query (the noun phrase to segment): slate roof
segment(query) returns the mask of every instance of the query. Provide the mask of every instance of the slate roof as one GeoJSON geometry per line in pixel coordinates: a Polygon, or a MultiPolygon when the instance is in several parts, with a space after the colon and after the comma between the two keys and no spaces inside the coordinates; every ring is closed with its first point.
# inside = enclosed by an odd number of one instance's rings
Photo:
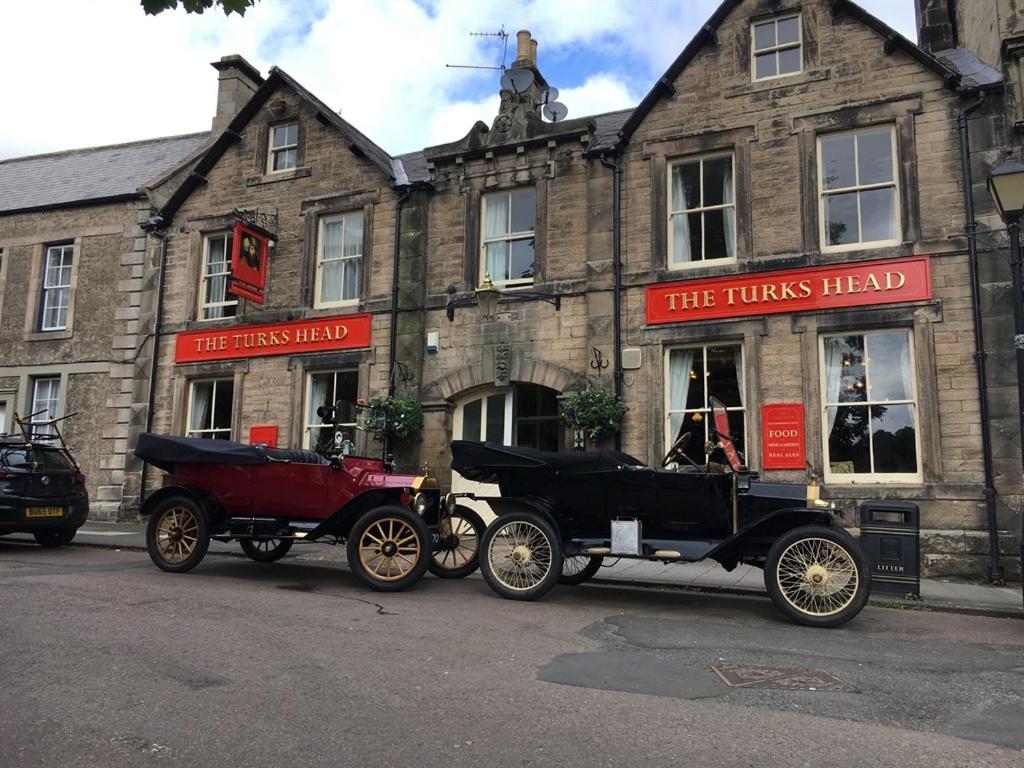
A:
{"type": "Polygon", "coordinates": [[[970,51],[963,48],[955,48],[935,52],[934,56],[945,64],[959,73],[962,85],[967,88],[985,88],[1001,83],[1003,79],[1002,73],[986,64],[970,51]]]}
{"type": "Polygon", "coordinates": [[[126,198],[136,196],[138,188],[180,162],[204,145],[211,138],[208,132],[167,137],[116,145],[66,151],[0,161],[0,213],[126,198]]]}
{"type": "Polygon", "coordinates": [[[595,122],[594,142],[589,149],[589,151],[613,148],[618,141],[619,133],[633,112],[632,108],[623,110],[595,115],[589,118],[595,122]]]}

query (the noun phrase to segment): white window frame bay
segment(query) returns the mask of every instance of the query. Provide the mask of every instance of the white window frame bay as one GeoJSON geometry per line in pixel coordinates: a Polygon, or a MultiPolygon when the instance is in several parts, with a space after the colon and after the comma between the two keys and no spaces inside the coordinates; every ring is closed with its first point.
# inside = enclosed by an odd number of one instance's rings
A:
{"type": "Polygon", "coordinates": [[[496,286],[503,287],[531,286],[536,280],[536,207],[537,203],[536,188],[529,186],[487,193],[481,197],[480,210],[481,221],[480,228],[480,269],[478,282],[482,285],[487,278],[496,286]],[[532,276],[524,278],[511,278],[512,252],[516,242],[532,241],[532,276]],[[532,227],[527,230],[512,230],[513,212],[513,197],[529,191],[532,204],[532,227]],[[508,279],[502,279],[489,269],[488,245],[495,245],[501,243],[506,245],[505,267],[508,273],[508,279]],[[488,216],[489,206],[500,198],[508,202],[503,224],[498,216],[488,216]]]}
{"type": "Polygon", "coordinates": [[[234,427],[234,378],[197,378],[189,381],[188,392],[188,403],[185,426],[185,437],[212,437],[217,434],[225,434],[227,440],[232,438],[234,427]],[[193,413],[195,406],[196,385],[211,384],[211,393],[209,407],[210,426],[203,426],[193,429],[193,413]],[[217,392],[219,384],[231,384],[231,407],[229,423],[227,428],[213,426],[217,407],[217,392]]]}
{"type": "Polygon", "coordinates": [[[901,202],[902,191],[900,186],[899,161],[895,124],[885,123],[852,130],[818,135],[816,140],[818,185],[818,204],[820,248],[822,252],[842,252],[899,245],[902,241],[901,202]],[[860,136],[888,129],[890,141],[891,181],[860,183],[860,136]],[[879,240],[862,240],[864,228],[862,197],[866,193],[889,188],[893,189],[892,228],[894,237],[879,240]],[[858,239],[854,242],[834,245],[829,244],[826,199],[846,194],[856,194],[857,210],[858,239]],[[825,141],[852,137],[854,150],[853,161],[854,185],[826,189],[824,146],[825,141]]]}
{"type": "MultiPolygon", "coordinates": [[[[914,334],[910,328],[895,328],[891,329],[873,329],[821,334],[819,338],[820,420],[824,479],[827,484],[846,485],[870,484],[915,485],[923,482],[921,443],[921,420],[917,374],[915,363],[916,357],[914,334]],[[868,455],[873,469],[875,460],[873,432],[871,428],[870,406],[887,405],[911,405],[914,414],[915,446],[917,469],[916,473],[844,473],[832,471],[829,442],[832,430],[828,416],[828,407],[847,407],[869,407],[868,436],[868,455]],[[869,396],[863,401],[840,402],[836,399],[830,399],[828,388],[828,365],[826,339],[853,336],[865,337],[865,357],[867,364],[865,375],[868,387],[871,388],[870,345],[867,338],[873,335],[900,332],[906,334],[908,358],[907,362],[911,399],[874,400],[869,396]]],[[[835,381],[835,386],[840,386],[841,378],[835,381]]]]}
{"type": "Polygon", "coordinates": [[[314,308],[331,308],[358,305],[361,299],[363,285],[365,224],[363,210],[356,210],[343,213],[327,215],[320,218],[318,225],[314,304],[314,308]],[[336,274],[340,280],[337,291],[325,292],[325,279],[336,274]],[[340,227],[337,244],[328,244],[327,233],[336,225],[340,227]],[[346,292],[351,292],[353,283],[355,296],[345,297],[346,292]],[[356,234],[350,235],[350,227],[356,234]],[[339,298],[332,298],[336,292],[339,298]]]}
{"type": "Polygon", "coordinates": [[[269,126],[268,149],[268,159],[267,172],[271,174],[276,173],[281,173],[293,170],[298,167],[299,122],[293,121],[269,126]],[[295,128],[295,142],[279,145],[274,144],[277,131],[284,129],[285,133],[284,139],[287,141],[288,128],[295,128]],[[277,156],[285,153],[293,153],[285,156],[290,159],[291,164],[281,168],[275,168],[277,156]]]}
{"type": "Polygon", "coordinates": [[[764,82],[769,80],[794,76],[803,73],[803,34],[801,13],[781,14],[777,17],[752,22],[751,26],[750,49],[750,61],[751,81],[756,82],[764,82]],[[797,37],[796,42],[778,43],[778,23],[795,18],[797,22],[797,37]],[[791,72],[779,73],[779,62],[781,51],[790,50],[796,48],[799,64],[798,69],[791,72]],[[760,49],[756,47],[756,29],[771,24],[775,30],[775,44],[760,49]],[[776,63],[776,74],[757,77],[757,60],[759,56],[764,56],[773,55],[776,63]]]}
{"type": "Polygon", "coordinates": [[[736,262],[737,231],[736,210],[736,171],[735,154],[732,150],[671,159],[667,167],[667,245],[666,262],[669,269],[678,270],[698,268],[703,266],[732,264],[736,262]],[[730,173],[727,186],[723,188],[722,203],[705,205],[705,162],[728,158],[730,162],[730,173]],[[723,223],[731,229],[726,238],[726,257],[705,258],[707,242],[707,213],[721,211],[723,223]],[[686,207],[685,189],[680,177],[678,197],[676,193],[676,168],[695,164],[699,167],[698,181],[700,199],[695,207],[686,207]],[[701,223],[701,248],[700,259],[695,260],[689,250],[689,218],[693,215],[699,215],[701,223]],[[688,259],[676,260],[676,219],[682,222],[680,229],[687,251],[688,259]]]}
{"type": "Polygon", "coordinates": [[[237,308],[239,303],[237,298],[228,299],[228,287],[231,274],[231,261],[232,231],[226,230],[207,233],[203,235],[203,252],[200,276],[199,295],[197,319],[203,322],[219,320],[237,316],[237,308]],[[214,274],[209,273],[210,265],[209,261],[211,241],[219,239],[224,241],[225,269],[214,274]],[[219,301],[207,301],[208,280],[223,280],[223,299],[219,301]],[[233,310],[230,314],[225,314],[229,308],[233,310]]]}
{"type": "MultiPolygon", "coordinates": [[[[708,378],[707,356],[709,348],[732,348],[739,351],[739,359],[736,364],[737,384],[741,405],[726,405],[727,413],[739,412],[743,414],[743,424],[742,450],[747,456],[751,441],[749,426],[750,420],[747,412],[748,399],[746,394],[745,355],[745,344],[739,340],[726,340],[726,341],[695,344],[674,345],[665,347],[663,356],[664,434],[664,451],[667,452],[676,439],[672,425],[672,416],[679,414],[684,414],[700,412],[704,414],[704,418],[710,421],[710,397],[705,383],[703,407],[690,409],[686,407],[689,385],[687,385],[687,395],[681,398],[682,407],[673,407],[673,394],[671,360],[673,353],[690,353],[702,355],[702,369],[708,378]]],[[[705,433],[701,442],[702,446],[707,437],[707,422],[705,422],[705,433]]],[[[689,369],[692,370],[694,357],[690,359],[689,369]]],[[[689,381],[689,370],[686,374],[689,381]]]]}
{"type": "Polygon", "coordinates": [[[45,423],[51,420],[59,418],[61,381],[61,376],[38,376],[31,379],[32,388],[30,410],[32,432],[42,434],[56,434],[55,428],[45,423]],[[48,392],[41,396],[41,385],[47,385],[48,392]],[[37,415],[36,414],[45,403],[45,414],[37,415]]]}
{"type": "Polygon", "coordinates": [[[68,326],[73,278],[75,251],[73,243],[47,246],[44,259],[41,292],[41,302],[38,327],[41,332],[60,331],[67,330],[68,326]],[[48,316],[52,313],[52,322],[48,322],[48,316]]]}

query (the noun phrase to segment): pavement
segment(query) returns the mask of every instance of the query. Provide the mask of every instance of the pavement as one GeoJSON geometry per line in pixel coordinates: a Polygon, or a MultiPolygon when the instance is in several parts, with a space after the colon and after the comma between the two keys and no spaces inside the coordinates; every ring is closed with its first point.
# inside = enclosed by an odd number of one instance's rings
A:
{"type": "MultiPolygon", "coordinates": [[[[675,588],[746,595],[752,594],[766,596],[762,570],[752,566],[740,565],[729,573],[714,561],[668,564],[642,560],[605,558],[607,563],[597,574],[594,581],[614,584],[623,583],[656,588],[675,588]]],[[[1021,586],[995,586],[950,580],[922,579],[920,600],[903,599],[898,596],[876,594],[872,596],[872,604],[899,609],[974,612],[1024,618],[1021,586]]],[[[125,549],[145,549],[144,524],[91,521],[80,529],[75,544],[125,549]]],[[[326,550],[335,550],[343,561],[345,548],[311,542],[292,552],[315,559],[326,550]]],[[[242,555],[236,542],[226,544],[213,541],[209,552],[242,555]]]]}

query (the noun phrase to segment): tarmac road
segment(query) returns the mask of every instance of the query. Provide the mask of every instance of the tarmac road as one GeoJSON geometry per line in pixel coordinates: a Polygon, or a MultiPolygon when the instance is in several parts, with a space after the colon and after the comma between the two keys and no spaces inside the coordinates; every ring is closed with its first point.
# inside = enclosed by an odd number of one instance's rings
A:
{"type": "Polygon", "coordinates": [[[361,766],[606,766],[1014,766],[1024,766],[1024,620],[870,608],[841,630],[811,630],[790,624],[764,599],[594,585],[558,588],[537,604],[501,600],[477,577],[451,583],[429,576],[407,592],[386,595],[363,590],[335,554],[316,550],[269,565],[213,554],[187,576],[162,573],[141,552],[81,547],[54,550],[0,538],[0,766],[361,766]],[[769,681],[803,685],[804,690],[726,686],[710,666],[744,666],[748,683],[767,666],[769,681]],[[836,689],[794,674],[795,669],[831,672],[836,689]]]}

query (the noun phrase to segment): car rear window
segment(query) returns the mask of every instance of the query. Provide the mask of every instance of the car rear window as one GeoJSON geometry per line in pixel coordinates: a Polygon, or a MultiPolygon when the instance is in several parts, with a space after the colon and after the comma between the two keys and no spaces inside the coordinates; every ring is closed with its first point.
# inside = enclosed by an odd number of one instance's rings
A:
{"type": "Polygon", "coordinates": [[[15,447],[0,447],[0,465],[6,466],[10,468],[31,468],[33,462],[38,463],[40,469],[51,470],[68,470],[74,468],[74,464],[64,452],[58,449],[44,448],[35,447],[31,449],[27,449],[21,446],[15,447]]]}

